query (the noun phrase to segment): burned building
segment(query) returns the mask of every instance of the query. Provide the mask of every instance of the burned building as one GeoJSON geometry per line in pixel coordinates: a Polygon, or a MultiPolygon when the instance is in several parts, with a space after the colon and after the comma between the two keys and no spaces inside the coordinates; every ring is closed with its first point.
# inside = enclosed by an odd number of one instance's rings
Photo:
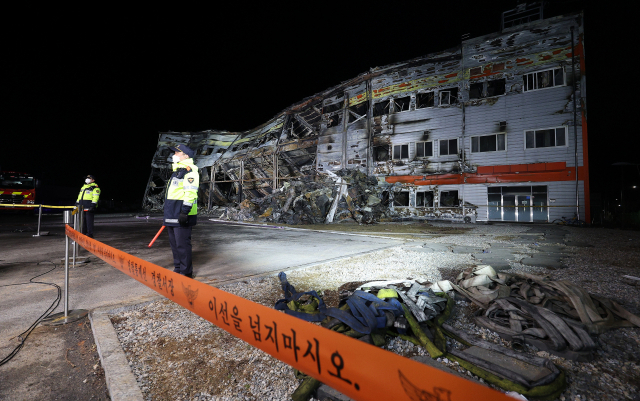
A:
{"type": "Polygon", "coordinates": [[[396,64],[376,68],[289,107],[258,128],[242,131],[161,132],[143,204],[144,209],[162,209],[164,185],[171,172],[169,146],[185,142],[196,151],[195,162],[202,172],[200,206],[204,210],[233,205],[253,208],[254,214],[277,221],[274,210],[290,213],[300,199],[332,222],[331,210],[346,208],[356,220],[377,210],[376,216],[473,221],[545,222],[578,213],[581,219],[589,221],[586,94],[583,17],[581,13],[542,19],[542,5],[523,5],[504,14],[501,32],[463,40],[460,46],[396,64]],[[320,205],[293,189],[299,183],[313,183],[314,200],[322,198],[320,205]],[[279,207],[268,209],[277,194],[281,194],[279,207]],[[368,183],[354,191],[355,181],[368,183]]]}

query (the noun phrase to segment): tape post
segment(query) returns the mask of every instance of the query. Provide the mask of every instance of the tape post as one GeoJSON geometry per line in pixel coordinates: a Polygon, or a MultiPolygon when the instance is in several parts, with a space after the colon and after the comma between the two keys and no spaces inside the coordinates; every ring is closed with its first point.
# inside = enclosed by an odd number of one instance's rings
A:
{"type": "Polygon", "coordinates": [[[513,400],[508,395],[485,386],[451,374],[283,313],[189,278],[124,252],[81,234],[67,225],[66,234],[88,251],[112,266],[162,295],[196,314],[222,329],[310,376],[356,400],[386,399],[393,400],[431,400],[435,401],[492,400],[513,400]]]}

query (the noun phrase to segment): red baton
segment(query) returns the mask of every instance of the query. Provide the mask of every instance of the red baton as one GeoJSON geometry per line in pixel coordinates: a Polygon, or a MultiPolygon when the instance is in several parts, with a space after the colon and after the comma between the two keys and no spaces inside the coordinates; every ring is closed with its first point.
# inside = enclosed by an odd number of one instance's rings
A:
{"type": "Polygon", "coordinates": [[[164,229],[166,227],[163,225],[155,236],[149,244],[148,247],[150,248],[159,236],[164,229]]]}

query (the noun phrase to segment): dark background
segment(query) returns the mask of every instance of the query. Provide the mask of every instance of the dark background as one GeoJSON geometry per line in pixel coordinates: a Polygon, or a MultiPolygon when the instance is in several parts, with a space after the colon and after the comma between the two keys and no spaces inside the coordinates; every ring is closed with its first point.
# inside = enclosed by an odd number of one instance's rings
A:
{"type": "MultiPolygon", "coordinates": [[[[74,199],[86,174],[94,174],[102,190],[102,198],[140,205],[148,178],[159,131],[195,131],[209,129],[244,131],[258,126],[292,104],[376,67],[398,62],[457,46],[463,33],[475,37],[499,31],[502,12],[515,8],[517,0],[485,2],[398,2],[353,4],[300,3],[296,6],[257,7],[244,2],[228,5],[223,9],[200,8],[97,9],[68,9],[27,6],[3,16],[3,97],[0,166],[3,170],[31,172],[49,186],[65,187],[74,199]]],[[[584,9],[591,190],[605,201],[614,200],[624,174],[625,185],[639,184],[638,166],[610,166],[616,162],[639,163],[630,120],[634,113],[631,55],[635,53],[633,23],[629,21],[630,10],[611,8],[607,2],[568,0],[545,3],[545,18],[584,9]]]]}

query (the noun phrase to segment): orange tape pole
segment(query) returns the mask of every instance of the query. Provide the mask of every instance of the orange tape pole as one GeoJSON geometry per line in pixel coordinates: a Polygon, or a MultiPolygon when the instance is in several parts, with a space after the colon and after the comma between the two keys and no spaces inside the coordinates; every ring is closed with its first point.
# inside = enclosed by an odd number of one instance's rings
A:
{"type": "Polygon", "coordinates": [[[253,302],[189,278],[111,247],[79,233],[67,225],[66,234],[89,252],[138,281],[235,336],[356,400],[386,399],[391,400],[432,400],[436,401],[475,400],[513,400],[501,392],[398,355],[253,302]]]}

